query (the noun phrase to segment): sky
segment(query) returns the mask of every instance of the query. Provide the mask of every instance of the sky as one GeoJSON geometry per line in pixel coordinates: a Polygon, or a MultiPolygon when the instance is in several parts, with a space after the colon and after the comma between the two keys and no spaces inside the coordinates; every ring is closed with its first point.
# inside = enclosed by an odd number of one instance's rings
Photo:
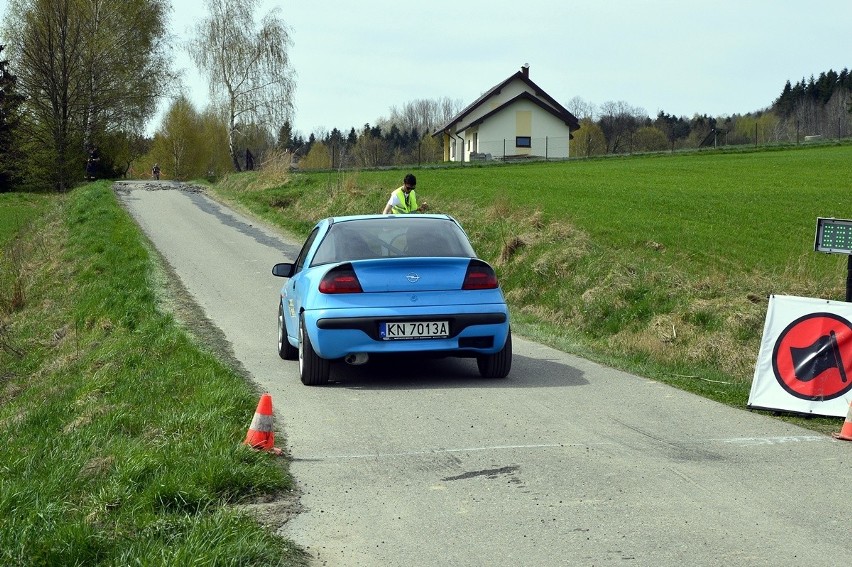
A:
{"type": "MultiPolygon", "coordinates": [[[[390,111],[418,99],[452,99],[466,106],[528,63],[530,79],[565,107],[576,97],[595,105],[623,101],[655,117],[660,110],[677,116],[742,114],[770,107],[788,79],[794,83],[829,70],[852,69],[852,2],[845,0],[541,0],[532,2],[471,0],[406,2],[399,0],[257,0],[257,20],[275,8],[291,30],[290,56],[296,79],[294,130],[303,135],[363,127],[390,115],[390,111]]],[[[177,43],[175,67],[184,70],[185,91],[200,112],[209,102],[207,85],[179,44],[191,36],[194,23],[207,14],[204,0],[174,0],[170,29],[177,43]]],[[[162,112],[148,125],[151,132],[158,127],[162,112]]],[[[5,16],[7,0],[0,0],[0,12],[5,16]]]]}

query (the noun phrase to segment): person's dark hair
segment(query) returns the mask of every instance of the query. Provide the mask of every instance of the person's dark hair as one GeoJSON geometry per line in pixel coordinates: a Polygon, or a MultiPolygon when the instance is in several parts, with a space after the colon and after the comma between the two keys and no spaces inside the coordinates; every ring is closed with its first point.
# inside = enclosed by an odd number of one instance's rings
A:
{"type": "Polygon", "coordinates": [[[412,174],[408,173],[404,178],[404,184],[410,185],[412,186],[416,185],[416,177],[412,174]]]}

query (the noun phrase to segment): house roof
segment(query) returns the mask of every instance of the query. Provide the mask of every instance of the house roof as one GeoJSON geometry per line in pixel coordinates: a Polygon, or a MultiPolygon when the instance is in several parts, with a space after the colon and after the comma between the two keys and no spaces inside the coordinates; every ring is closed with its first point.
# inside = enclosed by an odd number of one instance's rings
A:
{"type": "Polygon", "coordinates": [[[463,130],[471,126],[479,124],[491,116],[517,101],[525,99],[531,101],[552,114],[564,122],[571,132],[580,128],[578,119],[530,79],[527,66],[490,89],[485,93],[442,126],[435,130],[433,137],[452,129],[456,132],[463,130]],[[467,117],[487,100],[493,96],[500,93],[505,86],[515,80],[519,80],[527,85],[529,90],[514,98],[489,113],[472,121],[460,129],[458,125],[464,122],[467,117]]]}
{"type": "Polygon", "coordinates": [[[528,100],[561,120],[563,120],[570,131],[575,130],[579,127],[579,123],[575,126],[561,113],[549,105],[545,103],[539,98],[528,92],[524,92],[484,115],[468,123],[461,127],[456,128],[456,132],[465,130],[471,127],[476,126],[484,122],[489,118],[520,100],[528,100]]]}

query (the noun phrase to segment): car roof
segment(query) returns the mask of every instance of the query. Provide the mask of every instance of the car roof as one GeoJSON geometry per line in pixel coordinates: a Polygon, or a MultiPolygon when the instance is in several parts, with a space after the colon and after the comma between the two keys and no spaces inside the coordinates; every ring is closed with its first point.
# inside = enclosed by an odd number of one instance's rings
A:
{"type": "Polygon", "coordinates": [[[402,214],[398,215],[392,214],[367,214],[365,215],[347,215],[330,217],[325,221],[332,223],[356,220],[377,219],[405,218],[407,219],[426,218],[456,221],[450,215],[444,214],[402,214]]]}

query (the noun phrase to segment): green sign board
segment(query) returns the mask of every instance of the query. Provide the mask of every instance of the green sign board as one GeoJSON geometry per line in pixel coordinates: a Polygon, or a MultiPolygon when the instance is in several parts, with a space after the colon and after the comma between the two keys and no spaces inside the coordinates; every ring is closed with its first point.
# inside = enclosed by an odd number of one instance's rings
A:
{"type": "Polygon", "coordinates": [[[852,220],[848,220],[829,218],[818,218],[815,241],[815,251],[828,253],[843,254],[852,254],[852,220]]]}

